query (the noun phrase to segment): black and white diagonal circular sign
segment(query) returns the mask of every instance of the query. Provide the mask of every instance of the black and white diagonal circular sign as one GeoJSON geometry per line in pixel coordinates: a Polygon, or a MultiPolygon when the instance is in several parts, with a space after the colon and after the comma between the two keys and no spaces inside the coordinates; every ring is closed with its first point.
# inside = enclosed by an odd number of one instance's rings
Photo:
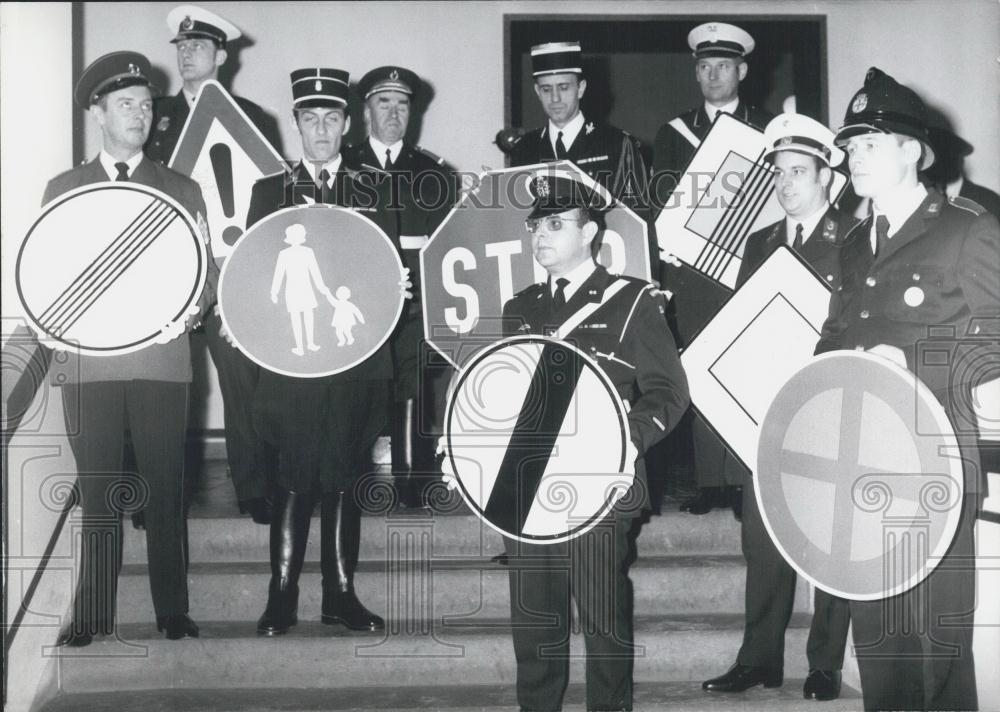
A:
{"type": "Polygon", "coordinates": [[[626,448],[630,435],[625,406],[605,373],[586,354],[564,342],[535,335],[505,339],[478,353],[462,372],[450,401],[446,421],[448,453],[463,497],[473,511],[492,527],[513,539],[535,543],[554,543],[569,540],[589,530],[607,515],[619,497],[631,487],[634,473],[625,471],[626,448]]]}

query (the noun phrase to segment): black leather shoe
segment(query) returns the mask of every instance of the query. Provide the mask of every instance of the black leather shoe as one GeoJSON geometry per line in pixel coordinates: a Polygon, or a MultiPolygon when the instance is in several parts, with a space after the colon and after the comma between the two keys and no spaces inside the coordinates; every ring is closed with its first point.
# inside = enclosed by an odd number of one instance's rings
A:
{"type": "Polygon", "coordinates": [[[273,515],[273,504],[271,500],[265,497],[256,497],[244,500],[240,500],[238,503],[240,514],[249,514],[255,523],[267,525],[271,523],[273,515]]]}
{"type": "Polygon", "coordinates": [[[197,625],[187,614],[175,614],[174,615],[158,616],[156,622],[158,632],[165,632],[165,638],[171,640],[178,640],[186,638],[195,638],[199,637],[199,629],[197,625]]]}
{"type": "Polygon", "coordinates": [[[762,683],[767,688],[780,687],[783,682],[783,670],[744,665],[736,663],[723,675],[703,682],[702,686],[704,690],[716,692],[742,692],[762,683]]]}
{"type": "Polygon", "coordinates": [[[680,505],[680,511],[685,511],[692,514],[699,515],[705,514],[715,508],[728,506],[728,502],[724,496],[722,488],[716,487],[699,488],[697,496],[692,499],[686,501],[680,505]]]}
{"type": "Polygon", "coordinates": [[[279,590],[270,590],[267,605],[264,612],[257,622],[257,633],[261,635],[274,636],[286,634],[292,626],[297,625],[297,610],[298,590],[297,586],[291,589],[279,590]]]}
{"type": "Polygon", "coordinates": [[[841,672],[815,669],[811,669],[803,687],[803,698],[808,699],[814,699],[820,701],[827,701],[836,699],[840,696],[841,682],[841,672]]]}
{"type": "Polygon", "coordinates": [[[134,529],[139,530],[146,530],[145,515],[144,510],[140,510],[135,512],[131,515],[131,519],[134,529]]]}
{"type": "Polygon", "coordinates": [[[351,630],[360,631],[380,631],[385,629],[384,619],[368,610],[358,599],[353,590],[348,592],[324,591],[323,597],[321,622],[328,625],[341,624],[351,630]]]}
{"type": "Polygon", "coordinates": [[[61,632],[55,643],[55,647],[64,647],[79,648],[89,646],[93,640],[93,636],[88,632],[81,632],[76,630],[71,626],[61,632]]]}

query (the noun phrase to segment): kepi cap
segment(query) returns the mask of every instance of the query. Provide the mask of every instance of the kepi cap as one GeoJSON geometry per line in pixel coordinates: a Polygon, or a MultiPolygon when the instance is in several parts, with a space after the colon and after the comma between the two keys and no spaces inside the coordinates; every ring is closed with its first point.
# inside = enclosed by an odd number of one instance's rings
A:
{"type": "Polygon", "coordinates": [[[717,22],[710,22],[698,26],[691,30],[688,36],[688,44],[692,51],[695,58],[714,57],[745,57],[753,51],[755,43],[751,35],[742,29],[732,24],[717,22]]]}
{"type": "Polygon", "coordinates": [[[148,59],[140,53],[131,51],[119,51],[106,54],[93,61],[82,73],[74,89],[74,101],[82,108],[86,109],[110,92],[131,86],[141,85],[149,87],[152,92],[155,88],[148,76],[150,72],[150,64],[148,59]]]}
{"type": "Polygon", "coordinates": [[[536,45],[531,48],[532,71],[534,77],[552,74],[563,74],[570,73],[583,75],[582,60],[582,50],[579,42],[556,42],[536,45]]]}
{"type": "Polygon", "coordinates": [[[241,31],[231,23],[218,15],[200,7],[192,5],[184,5],[173,8],[167,15],[167,26],[175,35],[170,43],[176,43],[185,39],[200,38],[212,39],[220,47],[224,47],[228,41],[235,40],[242,36],[241,31]]]}
{"type": "Polygon", "coordinates": [[[847,108],[843,125],[836,134],[835,141],[838,146],[843,146],[850,137],[869,133],[902,134],[918,140],[924,147],[920,170],[927,169],[934,161],[934,150],[929,140],[927,125],[927,111],[924,102],[914,91],[899,83],[893,77],[872,66],[866,74],[864,86],[854,94],[847,108]]]}
{"type": "Polygon", "coordinates": [[[549,169],[537,172],[528,176],[528,191],[531,196],[533,209],[527,219],[533,219],[562,213],[577,208],[582,208],[598,213],[608,210],[611,206],[610,197],[598,190],[591,188],[568,171],[554,170],[549,169]]]}
{"type": "Polygon", "coordinates": [[[293,71],[290,75],[292,84],[293,102],[293,109],[301,109],[319,107],[327,107],[342,108],[346,107],[348,99],[349,73],[344,70],[329,68],[304,68],[293,71]]]}
{"type": "Polygon", "coordinates": [[[767,149],[763,156],[765,160],[773,161],[776,154],[783,151],[793,151],[815,156],[831,167],[839,165],[844,157],[843,151],[834,144],[834,135],[831,130],[819,122],[805,115],[794,113],[783,113],[771,120],[767,125],[764,132],[767,149]]]}
{"type": "Polygon", "coordinates": [[[397,66],[382,66],[368,72],[359,80],[358,87],[364,99],[368,98],[373,94],[383,91],[396,91],[411,95],[416,94],[420,86],[420,79],[415,73],[405,68],[397,66]]]}

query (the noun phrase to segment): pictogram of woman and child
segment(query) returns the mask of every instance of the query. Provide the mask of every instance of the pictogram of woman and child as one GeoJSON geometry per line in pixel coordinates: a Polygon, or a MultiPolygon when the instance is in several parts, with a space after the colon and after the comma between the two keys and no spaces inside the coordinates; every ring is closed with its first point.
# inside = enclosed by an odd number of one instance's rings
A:
{"type": "Polygon", "coordinates": [[[365,324],[365,319],[360,309],[350,301],[352,291],[346,286],[339,286],[333,294],[323,280],[314,252],[310,247],[306,247],[306,228],[300,224],[293,224],[286,228],[284,242],[290,245],[279,252],[270,291],[271,301],[277,305],[282,281],[285,285],[284,294],[285,305],[290,317],[295,343],[292,353],[303,357],[305,350],[314,351],[321,350],[314,340],[314,311],[318,306],[315,290],[324,296],[334,309],[331,325],[335,328],[338,347],[353,344],[355,340],[352,332],[356,326],[365,324]],[[305,348],[303,344],[303,325],[305,334],[305,348]]]}

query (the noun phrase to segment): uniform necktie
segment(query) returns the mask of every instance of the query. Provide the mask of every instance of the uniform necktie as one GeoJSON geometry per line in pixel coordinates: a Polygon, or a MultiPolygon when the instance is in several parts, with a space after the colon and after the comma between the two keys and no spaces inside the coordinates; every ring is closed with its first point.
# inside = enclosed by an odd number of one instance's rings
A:
{"type": "Polygon", "coordinates": [[[387,148],[385,155],[385,170],[390,171],[393,167],[393,163],[391,157],[391,150],[387,148]]]}
{"type": "Polygon", "coordinates": [[[127,182],[129,179],[128,164],[124,162],[116,162],[114,165],[118,172],[115,181],[123,181],[127,182]]]}
{"type": "Polygon", "coordinates": [[[889,221],[885,215],[880,214],[876,218],[875,224],[876,234],[876,243],[875,256],[882,255],[888,244],[889,240],[889,221]]]}
{"type": "MultiPolygon", "coordinates": [[[[320,201],[325,204],[330,202],[330,189],[329,185],[330,173],[326,168],[322,168],[318,173],[318,177],[320,192],[320,201]]],[[[321,164],[316,164],[316,167],[319,168],[321,164]]]]}
{"type": "Polygon", "coordinates": [[[556,147],[556,158],[561,159],[565,159],[567,156],[567,150],[565,145],[563,141],[563,132],[559,131],[557,136],[556,147]]]}
{"type": "Polygon", "coordinates": [[[795,235],[792,246],[794,250],[798,252],[802,249],[803,243],[803,225],[797,222],[795,230],[795,235]]]}
{"type": "Polygon", "coordinates": [[[560,310],[566,305],[565,288],[569,283],[569,280],[565,278],[558,278],[556,282],[557,287],[553,297],[554,310],[560,310]]]}

